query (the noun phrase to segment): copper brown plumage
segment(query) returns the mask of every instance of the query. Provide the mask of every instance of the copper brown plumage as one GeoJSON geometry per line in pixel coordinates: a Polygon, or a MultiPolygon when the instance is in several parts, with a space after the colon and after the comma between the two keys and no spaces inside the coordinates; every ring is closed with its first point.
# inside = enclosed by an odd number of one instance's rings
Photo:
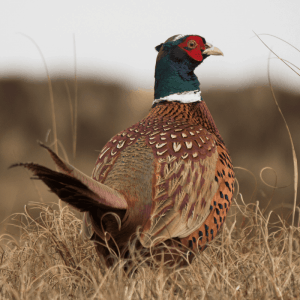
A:
{"type": "MultiPolygon", "coordinates": [[[[103,148],[96,162],[91,179],[63,161],[46,147],[62,173],[56,172],[35,164],[21,164],[29,169],[63,200],[80,210],[85,212],[92,225],[91,239],[102,243],[96,243],[97,252],[104,257],[110,256],[103,240],[112,248],[120,250],[121,256],[125,256],[129,240],[139,230],[140,234],[139,239],[140,246],[147,248],[157,245],[163,242],[169,244],[173,240],[178,248],[180,243],[190,250],[203,250],[208,242],[214,238],[224,222],[226,215],[231,204],[234,187],[234,172],[229,154],[205,102],[201,100],[199,91],[199,100],[194,100],[196,91],[187,91],[193,101],[171,101],[169,97],[186,99],[186,94],[176,90],[177,86],[172,85],[156,89],[156,99],[150,112],[144,119],[113,137],[103,148]]],[[[200,39],[206,47],[198,47],[202,57],[221,53],[219,49],[214,50],[200,36],[184,36],[179,38],[174,36],[156,50],[161,51],[158,57],[157,66],[170,54],[170,59],[163,62],[167,65],[174,62],[174,69],[179,65],[177,82],[183,78],[183,84],[188,80],[196,80],[193,76],[185,78],[185,69],[194,68],[199,64],[200,54],[190,53],[186,46],[181,52],[181,45],[191,45],[193,52],[200,39]],[[179,51],[180,55],[175,54],[179,51]]],[[[156,73],[156,79],[163,76],[156,73]]]]}
{"type": "MultiPolygon", "coordinates": [[[[142,241],[143,246],[150,246],[150,239],[148,242],[145,235],[149,234],[154,238],[162,237],[157,242],[177,237],[182,238],[183,243],[193,249],[213,239],[223,223],[231,202],[233,190],[234,175],[230,158],[219,133],[204,101],[195,104],[167,103],[154,107],[146,118],[115,136],[105,145],[100,154],[93,172],[93,178],[119,191],[122,190],[127,201],[134,204],[130,212],[130,219],[135,219],[135,227],[142,226],[143,230],[142,241]],[[145,185],[139,182],[138,186],[143,187],[141,191],[137,189],[137,173],[141,175],[140,180],[146,179],[145,185]],[[133,194],[131,190],[139,193],[135,199],[129,196],[133,194]],[[142,208],[135,206],[136,202],[142,203],[142,208]],[[152,190],[152,197],[148,197],[151,193],[147,188],[152,190]],[[134,157],[139,157],[138,162],[134,157]]],[[[120,232],[121,237],[127,230],[125,226],[120,232]]]]}

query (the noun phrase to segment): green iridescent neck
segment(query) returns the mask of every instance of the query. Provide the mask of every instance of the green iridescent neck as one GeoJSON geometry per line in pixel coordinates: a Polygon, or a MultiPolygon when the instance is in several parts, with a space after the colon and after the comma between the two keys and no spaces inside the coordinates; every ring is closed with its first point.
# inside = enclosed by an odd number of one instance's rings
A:
{"type": "Polygon", "coordinates": [[[183,59],[181,60],[172,58],[172,53],[167,53],[163,56],[157,61],[155,73],[155,99],[163,98],[173,94],[180,94],[189,92],[200,91],[200,83],[197,77],[194,73],[194,70],[199,63],[190,59],[183,59]]]}

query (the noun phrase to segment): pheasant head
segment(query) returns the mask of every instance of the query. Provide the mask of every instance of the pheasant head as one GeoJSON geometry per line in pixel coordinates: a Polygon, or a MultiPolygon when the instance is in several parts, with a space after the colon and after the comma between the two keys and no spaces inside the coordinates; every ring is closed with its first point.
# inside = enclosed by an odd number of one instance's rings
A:
{"type": "Polygon", "coordinates": [[[154,104],[163,101],[177,101],[185,103],[195,102],[200,100],[200,84],[198,79],[194,72],[195,68],[201,64],[209,55],[223,55],[222,51],[219,49],[206,42],[205,38],[197,35],[175,35],[166,40],[165,42],[155,47],[155,49],[159,52],[156,60],[155,81],[155,97],[154,104]]]}

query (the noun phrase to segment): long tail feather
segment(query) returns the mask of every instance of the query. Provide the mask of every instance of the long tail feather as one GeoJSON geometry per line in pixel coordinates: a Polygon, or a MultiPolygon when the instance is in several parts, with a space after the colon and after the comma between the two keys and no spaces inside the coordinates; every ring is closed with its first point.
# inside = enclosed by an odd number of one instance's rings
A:
{"type": "Polygon", "coordinates": [[[97,206],[107,210],[116,209],[127,209],[127,203],[124,197],[117,191],[89,177],[61,159],[50,149],[46,146],[40,143],[41,146],[47,149],[55,163],[61,172],[57,172],[40,165],[33,163],[20,163],[12,165],[11,167],[22,166],[33,172],[36,177],[32,178],[42,180],[60,199],[68,203],[81,211],[90,211],[97,206]]]}

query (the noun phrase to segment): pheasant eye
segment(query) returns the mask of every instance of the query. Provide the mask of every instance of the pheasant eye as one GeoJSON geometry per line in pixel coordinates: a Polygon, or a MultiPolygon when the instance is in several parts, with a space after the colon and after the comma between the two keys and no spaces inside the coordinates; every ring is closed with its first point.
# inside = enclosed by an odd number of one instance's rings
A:
{"type": "Polygon", "coordinates": [[[189,42],[188,40],[187,46],[192,49],[196,48],[197,46],[197,44],[195,40],[190,40],[189,42]]]}

